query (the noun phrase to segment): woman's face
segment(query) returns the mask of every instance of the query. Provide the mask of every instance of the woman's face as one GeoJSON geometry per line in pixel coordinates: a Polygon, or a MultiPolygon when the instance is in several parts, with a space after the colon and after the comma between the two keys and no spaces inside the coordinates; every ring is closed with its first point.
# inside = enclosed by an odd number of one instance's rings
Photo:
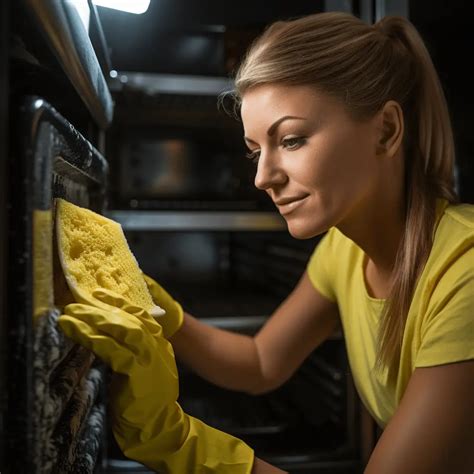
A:
{"type": "Polygon", "coordinates": [[[342,104],[334,98],[319,93],[309,86],[262,85],[250,89],[243,96],[241,111],[249,157],[255,160],[257,168],[255,180],[256,187],[267,192],[287,222],[290,233],[297,238],[309,238],[322,233],[330,228],[356,216],[368,202],[376,180],[377,166],[376,152],[377,130],[375,118],[364,122],[357,122],[350,118],[342,104]]]}

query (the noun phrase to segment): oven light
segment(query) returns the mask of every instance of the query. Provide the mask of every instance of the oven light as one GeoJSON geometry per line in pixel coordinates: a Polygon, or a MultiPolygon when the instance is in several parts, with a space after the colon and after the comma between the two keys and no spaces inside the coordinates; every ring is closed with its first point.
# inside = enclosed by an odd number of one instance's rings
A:
{"type": "Polygon", "coordinates": [[[92,0],[95,5],[104,7],[123,11],[136,14],[140,14],[145,13],[148,9],[151,0],[92,0]]]}

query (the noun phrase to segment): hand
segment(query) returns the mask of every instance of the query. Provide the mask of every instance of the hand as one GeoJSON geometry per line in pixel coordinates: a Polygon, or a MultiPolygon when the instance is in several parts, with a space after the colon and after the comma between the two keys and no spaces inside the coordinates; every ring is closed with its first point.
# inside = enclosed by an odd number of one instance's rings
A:
{"type": "Polygon", "coordinates": [[[93,292],[90,304],[71,304],[65,307],[64,313],[59,319],[59,325],[68,337],[91,350],[117,373],[113,382],[119,390],[113,390],[112,407],[114,416],[125,420],[129,423],[140,426],[146,421],[142,419],[143,406],[138,409],[139,413],[134,413],[134,400],[147,400],[152,404],[147,406],[150,412],[147,416],[160,416],[164,409],[176,402],[178,395],[178,375],[172,345],[163,337],[161,326],[143,309],[128,303],[120,296],[106,290],[98,289],[93,292]]]}
{"type": "Polygon", "coordinates": [[[145,274],[143,275],[149,291],[155,303],[164,309],[166,313],[162,316],[156,318],[162,327],[164,336],[168,339],[180,328],[183,322],[183,310],[180,304],[172,298],[170,294],[154,280],[145,274]]]}
{"type": "MultiPolygon", "coordinates": [[[[173,299],[171,295],[153,279],[145,274],[143,275],[149,291],[155,304],[161,307],[165,312],[165,314],[153,317],[159,323],[163,330],[163,334],[166,339],[171,338],[179,329],[183,323],[184,314],[181,305],[173,299]]],[[[96,290],[97,297],[103,302],[120,308],[125,302],[121,296],[108,289],[101,288],[96,290]]],[[[81,303],[83,300],[83,296],[79,294],[81,303]]],[[[135,308],[135,311],[143,311],[139,308],[135,308]]]]}
{"type": "Polygon", "coordinates": [[[65,313],[59,319],[60,326],[67,335],[80,344],[90,349],[116,372],[110,392],[113,433],[125,455],[142,463],[155,470],[173,473],[215,472],[233,474],[250,474],[253,461],[253,451],[244,442],[208,426],[184,413],[177,401],[179,389],[177,371],[172,346],[163,336],[161,326],[144,310],[127,302],[119,295],[98,288],[90,297],[84,296],[81,301],[89,299],[88,304],[71,304],[65,307],[65,313]]]}

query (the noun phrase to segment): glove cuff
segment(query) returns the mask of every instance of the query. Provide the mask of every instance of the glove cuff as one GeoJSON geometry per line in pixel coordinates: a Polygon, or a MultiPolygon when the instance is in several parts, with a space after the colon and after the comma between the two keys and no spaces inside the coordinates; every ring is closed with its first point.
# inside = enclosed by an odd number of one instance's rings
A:
{"type": "Polygon", "coordinates": [[[125,455],[142,463],[156,471],[170,473],[195,473],[216,472],[220,474],[250,474],[254,461],[254,450],[243,441],[209,426],[199,420],[184,413],[177,403],[178,413],[174,412],[172,418],[176,418],[172,423],[168,422],[155,435],[145,441],[142,436],[134,436],[129,432],[127,438],[121,436],[114,430],[115,436],[125,455]]]}
{"type": "Polygon", "coordinates": [[[176,312],[175,316],[172,320],[167,326],[166,331],[164,327],[164,336],[168,339],[174,335],[181,327],[183,323],[184,319],[184,313],[182,307],[178,302],[174,300],[176,308],[176,312]]]}

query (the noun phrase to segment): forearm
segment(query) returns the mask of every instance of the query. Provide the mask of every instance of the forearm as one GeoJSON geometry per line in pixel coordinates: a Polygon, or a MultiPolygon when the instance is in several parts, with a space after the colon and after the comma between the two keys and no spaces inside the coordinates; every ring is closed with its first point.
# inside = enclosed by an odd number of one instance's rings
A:
{"type": "Polygon", "coordinates": [[[253,393],[258,393],[264,389],[265,381],[261,371],[260,363],[256,345],[252,337],[224,330],[207,325],[185,312],[183,326],[170,340],[177,356],[182,362],[203,378],[219,386],[229,389],[253,393]]]}

